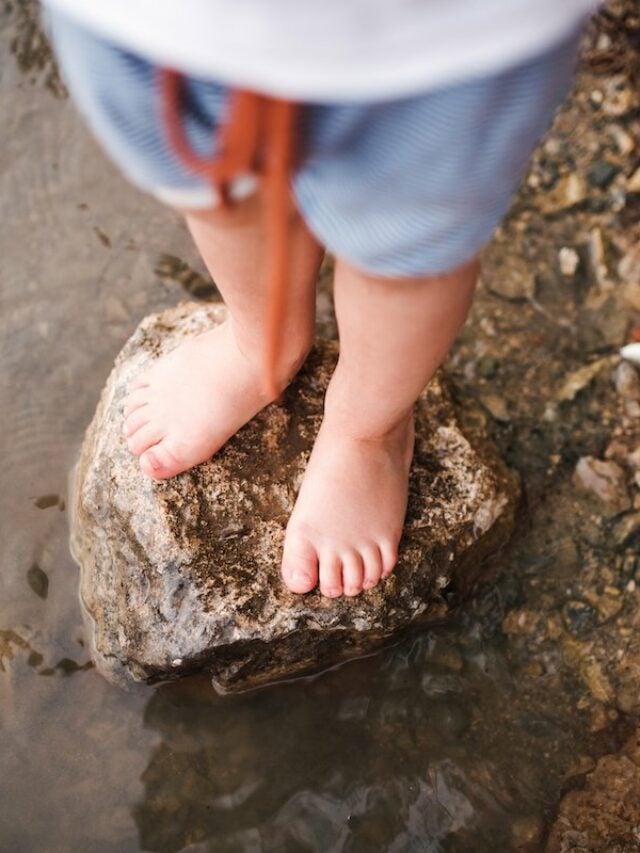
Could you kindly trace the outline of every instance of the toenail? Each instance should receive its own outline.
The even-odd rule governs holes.
[[[302,570],[296,570],[293,572],[292,579],[295,581],[306,582],[310,581],[310,575],[306,571]]]
[[[321,590],[324,596],[332,598],[337,597],[341,594],[341,590],[338,588],[328,588],[330,589]]]
[[[145,455],[145,458],[149,463],[154,470],[158,470],[160,468],[160,464],[155,455],[151,452],[147,452]]]
[[[363,583],[363,588],[368,589],[372,588],[376,585],[376,581],[372,580],[365,580]]]

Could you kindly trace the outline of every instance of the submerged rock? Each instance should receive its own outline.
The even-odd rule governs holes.
[[[552,828],[546,848],[547,853],[640,853],[640,730],[625,745],[619,753],[605,756],[599,760],[595,769],[588,775],[584,789],[569,792],[561,802],[558,817]]]
[[[467,417],[470,426],[461,429],[459,414],[440,380],[434,380],[417,403],[417,448],[411,478],[408,516],[397,571],[377,588],[352,599],[327,599],[314,592],[302,597],[287,592],[280,579],[279,564],[284,531],[322,413],[323,394],[337,357],[336,343],[321,342],[280,404],[266,408],[211,460],[171,480],[158,483],[142,475],[121,434],[123,400],[130,379],[158,356],[224,319],[224,307],[186,304],[144,320],[119,355],[85,439],[76,473],[73,496],[72,548],[81,568],[81,596],[93,628],[93,657],[100,672],[118,683],[164,680],[205,669],[221,690],[244,689],[329,665],[368,652],[410,625],[439,621],[487,572],[484,559],[506,541],[512,528],[519,487],[483,433],[482,418]]]

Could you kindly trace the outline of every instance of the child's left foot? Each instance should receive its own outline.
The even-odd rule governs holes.
[[[296,593],[307,593],[319,584],[320,592],[328,597],[351,596],[372,588],[394,568],[406,511],[409,473],[414,439],[413,421],[411,416],[386,436],[373,438],[354,435],[326,417],[317,438],[297,501],[286,531],[282,569],[283,578],[289,589]]]

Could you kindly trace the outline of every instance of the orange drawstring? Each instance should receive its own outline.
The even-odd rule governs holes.
[[[266,341],[263,366],[266,389],[270,396],[277,397],[280,391],[276,382],[276,371],[282,340],[286,306],[285,297],[289,282],[289,221],[291,206],[288,182],[293,165],[296,107],[294,103],[242,90],[232,90],[228,120],[218,129],[215,149],[218,153],[207,158],[195,152],[186,138],[181,119],[182,75],[170,69],[159,69],[158,82],[162,104],[163,118],[169,144],[187,168],[205,178],[216,188],[224,205],[230,204],[229,183],[241,174],[253,173],[260,175],[263,181],[267,240],[267,296]]]

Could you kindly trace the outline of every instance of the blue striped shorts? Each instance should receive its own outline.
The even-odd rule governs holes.
[[[407,98],[376,102],[305,104],[300,112],[303,158],[291,181],[296,204],[310,229],[328,250],[360,269],[383,276],[415,276],[447,272],[476,255],[505,214],[537,140],[547,128],[571,81],[579,35],[576,31],[549,50],[516,67]],[[212,189],[179,161],[166,140],[155,88],[155,67],[151,62],[97,35],[58,12],[49,9],[46,22],[69,90],[103,147],[134,184],[181,209],[208,208],[216,204]],[[228,89],[213,80],[187,77],[183,124],[190,146],[204,156],[210,155],[216,125],[224,119]],[[256,184],[249,177],[234,187],[237,197],[248,194]]]

